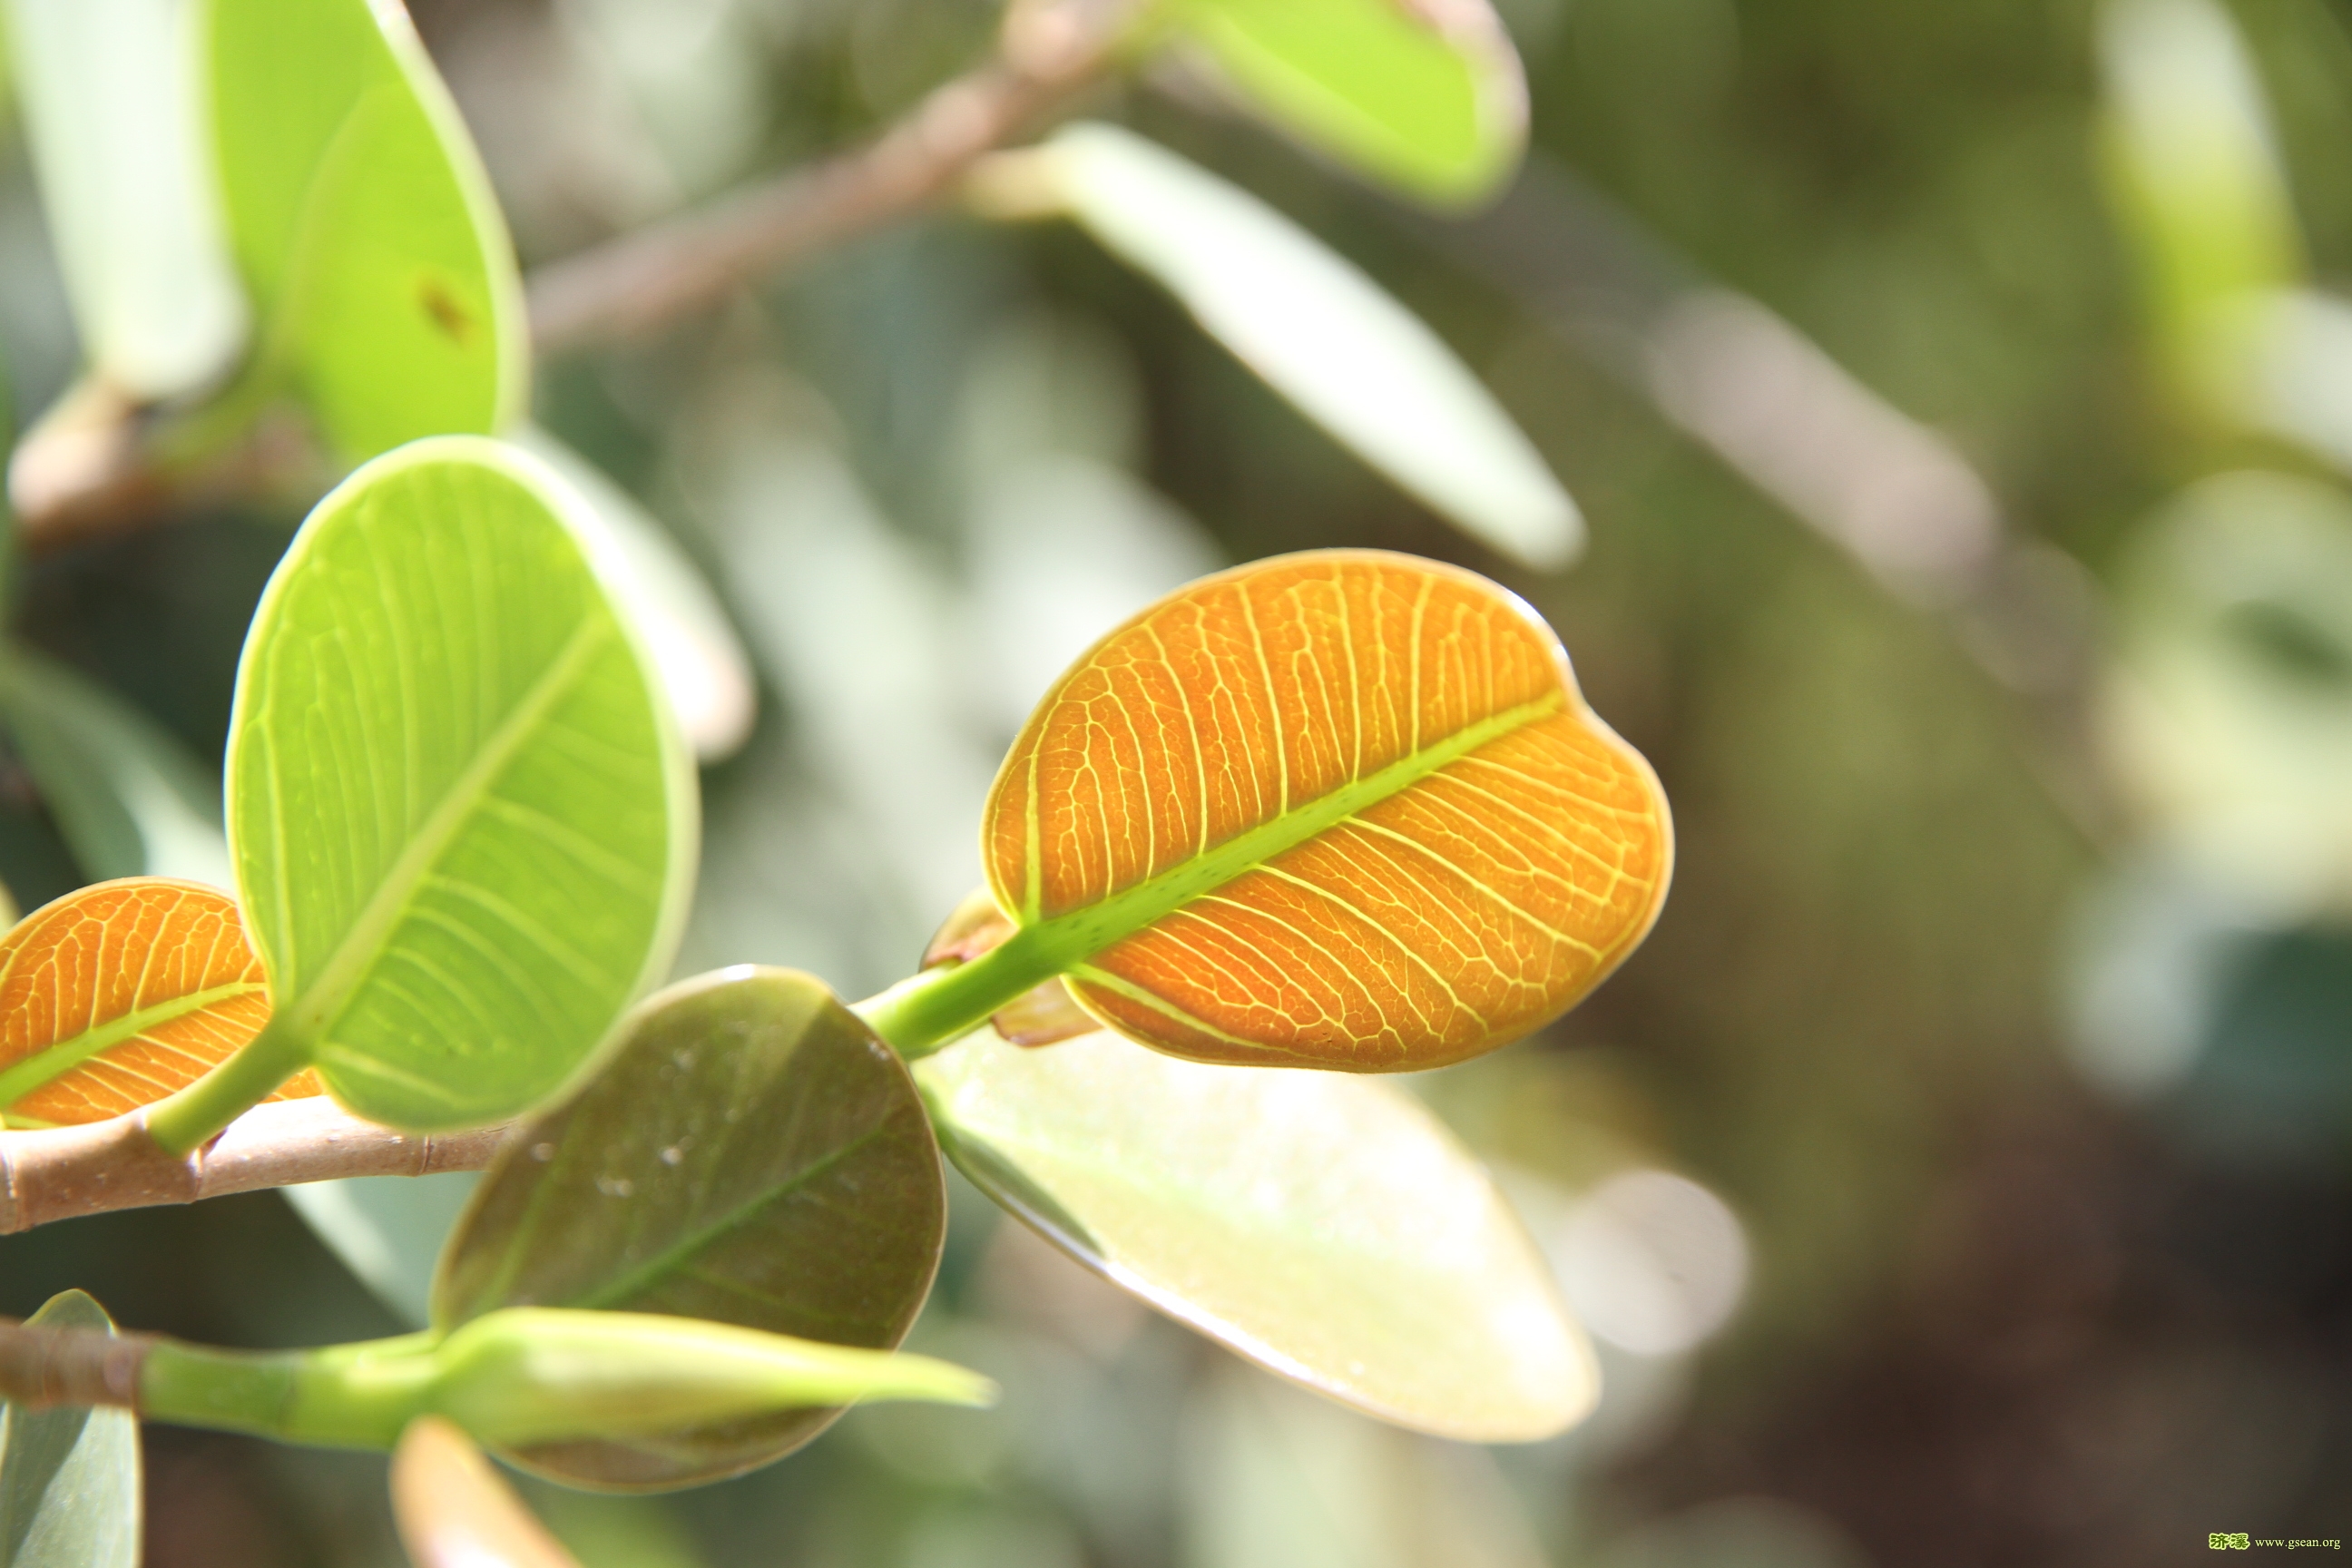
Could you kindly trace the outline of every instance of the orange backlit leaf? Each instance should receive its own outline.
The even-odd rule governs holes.
[[[247,943],[236,903],[227,894],[197,883],[136,877],[89,886],[39,909],[0,938],[0,1110],[12,1126],[61,1125],[103,1120],[152,1102],[193,1081],[257,1034],[270,1015],[263,966]],[[306,1071],[270,1098],[296,1098],[322,1092],[315,1078]]]
[[[991,793],[982,843],[991,889],[1018,931],[1009,943],[1072,956],[1060,969],[1085,1008],[1134,1040],[1196,1060],[1384,1071],[1431,1068],[1492,1049],[1542,1025],[1584,996],[1638,943],[1656,917],[1672,869],[1672,833],[1665,800],[1648,764],[1585,706],[1559,639],[1525,603],[1471,573],[1385,552],[1321,552],[1275,559],[1202,580],[1112,632],[1061,679],[1020,734]]]

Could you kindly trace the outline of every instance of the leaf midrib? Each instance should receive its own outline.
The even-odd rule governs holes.
[[[313,1049],[339,1017],[383,954],[390,932],[407,912],[418,889],[504,770],[614,632],[610,617],[593,614],[581,624],[444,794],[389,868],[315,979],[282,1008],[285,1016]]]
[[[871,1026],[900,1051],[918,1055],[959,1037],[1033,985],[1063,973],[1192,901],[1237,879],[1494,742],[1568,709],[1568,695],[1557,689],[1536,700],[1492,713],[1364,775],[1271,817],[1175,866],[1082,908],[1026,925],[978,960],[929,972],[858,1008]]]
[[[771,1207],[822,1177],[824,1173],[884,1134],[889,1119],[886,1117],[855,1138],[700,1226],[625,1275],[561,1304],[571,1307],[605,1310],[625,1301],[766,1213]]]
[[[134,1010],[68,1037],[54,1041],[0,1072],[0,1108],[5,1108],[68,1074],[105,1051],[165,1024],[266,988],[261,982],[238,981],[189,993],[146,1008]]]
[[[1403,792],[1456,760],[1563,709],[1564,698],[1555,690],[1538,700],[1494,713],[1365,775],[1286,810],[1176,866],[1093,903],[1021,930],[998,951],[1022,944],[1056,960],[1056,973],[1327,832],[1349,818]]]

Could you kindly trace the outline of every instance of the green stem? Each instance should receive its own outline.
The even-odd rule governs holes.
[[[137,1407],[150,1418],[315,1446],[389,1449],[410,1421],[426,1413],[447,1417],[485,1444],[514,1445],[683,1433],[776,1413],[878,1398],[984,1405],[994,1395],[985,1378],[929,1358],[818,1343],[697,1319],[575,1310],[509,1308],[478,1317],[444,1336],[431,1332],[296,1352],[240,1352],[159,1339],[141,1342]],[[5,1324],[0,1324],[0,1394],[6,1394],[9,1367],[22,1386],[49,1389],[61,1364],[55,1344],[30,1343],[11,1362]],[[87,1390],[109,1370],[90,1357],[122,1342],[84,1331],[83,1355],[66,1366]]]
[[[181,1425],[244,1433],[306,1445],[383,1449],[391,1447],[407,1421],[429,1404],[432,1386],[441,1372],[437,1336],[430,1332],[312,1351],[269,1352],[236,1352],[161,1339],[149,1350],[140,1380],[140,1409],[145,1417]]]
[[[244,1047],[196,1080],[148,1108],[144,1121],[151,1139],[168,1154],[184,1158],[309,1065],[308,1042],[280,1016],[273,1019]]]
[[[1049,939],[1050,924],[1024,929],[976,960],[925,971],[852,1006],[876,1034],[908,1061],[932,1054],[977,1026],[1033,987],[1061,973],[1086,954],[1066,955]]]

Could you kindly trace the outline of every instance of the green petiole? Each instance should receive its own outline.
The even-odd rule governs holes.
[[[310,1064],[306,1041],[280,1017],[274,1017],[251,1040],[204,1076],[149,1107],[143,1114],[149,1137],[166,1153],[184,1158]]]

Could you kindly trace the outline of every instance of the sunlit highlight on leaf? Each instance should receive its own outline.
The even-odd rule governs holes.
[[[1584,1415],[1598,1392],[1592,1354],[1559,1298],[1546,1265],[1482,1166],[1415,1099],[1390,1082],[1318,1072],[1248,1070],[1184,1063],[1139,1049],[1102,1031],[1043,1051],[1014,1050],[984,1031],[914,1066],[948,1152],[975,1184],[1087,1266],[1150,1305],[1264,1366],[1351,1406],[1413,1428],[1470,1441],[1524,1441],[1551,1436]]]

